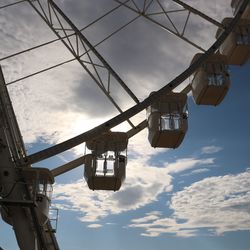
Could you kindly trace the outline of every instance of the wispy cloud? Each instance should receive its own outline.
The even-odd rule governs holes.
[[[205,166],[209,165],[214,164],[215,158],[200,159],[192,158],[184,158],[182,159],[178,159],[176,162],[172,163],[166,165],[167,171],[170,174],[176,174],[193,168],[197,166],[205,165]]]
[[[158,219],[161,214],[161,212],[157,211],[151,211],[153,212],[147,213],[145,217],[131,220],[132,223],[138,223],[142,224],[150,222],[150,221],[154,221],[154,220]]]
[[[86,227],[90,228],[97,229],[102,227],[102,225],[100,224],[90,224]]]
[[[210,169],[208,168],[202,168],[193,170],[192,171],[181,175],[182,176],[191,176],[192,175],[206,173],[210,171]]]
[[[133,158],[128,161],[126,181],[119,192],[92,191],[88,190],[87,186],[84,180],[79,180],[78,182],[67,184],[57,184],[54,189],[54,203],[57,204],[58,202],[62,209],[64,204],[67,211],[71,206],[72,211],[77,211],[81,213],[80,220],[86,222],[94,222],[99,221],[103,218],[113,214],[119,214],[128,211],[135,210],[154,202],[157,201],[160,194],[165,193],[172,192],[173,186],[172,175],[198,167],[205,166],[215,163],[213,158],[203,159],[189,158],[179,159],[175,162],[166,165],[160,168],[154,165],[150,159],[158,155],[158,151],[149,151],[144,147],[145,143],[139,144],[137,140],[133,138],[130,142],[134,153]],[[155,220],[160,214],[160,212],[149,213],[143,220]],[[82,194],[84,191],[84,197]]]
[[[171,217],[164,217],[159,215],[153,220],[148,221],[147,219],[148,215],[131,221],[130,227],[141,228],[143,231],[142,235],[147,236],[158,236],[165,233],[175,234],[182,237],[190,237],[200,234],[200,228],[207,229],[207,234],[222,234],[226,232],[250,229],[250,194],[249,190],[250,182],[250,171],[246,169],[246,171],[236,175],[229,175],[206,178],[187,187],[183,190],[174,194],[171,200],[170,208],[174,211]]]
[[[54,203],[58,205],[63,209],[81,212],[81,216],[79,219],[86,222],[94,222],[109,215],[122,213],[122,212],[134,210],[151,203],[157,200],[158,195],[164,192],[170,192],[172,189],[171,178],[164,169],[145,165],[138,165],[134,162],[130,162],[127,171],[127,176],[126,181],[120,191],[115,193],[114,192],[96,191],[94,192],[89,190],[84,180],[79,180],[78,182],[69,184],[59,184],[54,187]]]
[[[223,148],[218,146],[205,146],[207,147],[203,147],[201,150],[201,153],[204,154],[213,154],[221,151],[222,149],[223,151]]]

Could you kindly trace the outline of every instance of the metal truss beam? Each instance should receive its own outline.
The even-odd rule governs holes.
[[[20,249],[25,250],[32,250],[36,249],[36,244],[40,245],[39,249],[50,250],[55,250],[59,249],[54,236],[51,232],[47,232],[46,224],[43,228],[39,223],[39,220],[32,195],[29,188],[26,183],[26,181],[22,174],[22,168],[19,168],[23,163],[26,156],[24,144],[22,138],[7,89],[1,67],[0,68],[0,176],[2,189],[0,191],[1,198],[0,203],[3,209],[1,212],[6,211],[5,217],[6,221],[13,226]],[[50,243],[51,247],[47,247]],[[36,238],[38,242],[36,243]]]
[[[196,15],[199,15],[200,17],[213,24],[220,28],[224,29],[225,27],[219,22],[205,14],[198,10],[183,2],[179,0],[171,0],[174,2],[178,4],[183,7],[183,8]]]
[[[108,63],[82,33],[63,12],[55,3],[53,0],[27,0],[28,2],[50,28],[54,33],[62,42],[66,47],[99,87],[112,103],[121,114],[122,110],[114,99],[111,92],[112,86],[112,81],[119,85],[125,90],[128,95],[135,103],[139,103],[139,100],[119,76]],[[128,122],[133,128],[133,124],[129,121]]]
[[[45,72],[55,68],[59,67],[63,65],[77,60],[77,58],[73,58],[68,60],[67,60],[54,65],[35,72],[22,77],[11,81],[7,83],[6,84],[6,85],[10,85],[18,82],[23,80],[34,76]],[[54,40],[35,46],[30,48],[13,54],[2,58],[1,57],[0,61],[5,60],[10,58],[21,54],[41,47],[52,43],[58,41],[62,39],[54,39]],[[115,34],[133,22],[138,18],[140,17],[138,16],[137,16],[116,30],[100,41],[96,44],[94,46],[95,48],[101,44]],[[68,37],[71,37],[76,34],[75,33],[71,34],[62,38],[63,39],[64,39]],[[83,61],[84,63],[89,64],[91,63],[83,59]],[[97,66],[102,67],[101,65],[94,64]],[[79,31],[81,31],[86,28],[84,28]],[[110,83],[108,86],[109,86],[110,89]],[[89,25],[85,26],[88,27]]]
[[[147,1],[144,0],[143,8],[139,8],[133,1],[134,4],[124,3],[120,0],[112,0],[121,4],[125,7],[136,13],[141,14],[145,18],[168,32],[176,36],[188,44],[203,52],[207,51],[203,47],[192,41],[185,36],[185,32],[190,18],[190,14],[192,13],[199,16],[209,22],[215,25],[224,29],[223,25],[212,18],[199,11],[192,7],[178,0],[171,0],[184,9],[167,10],[159,0],[151,0],[147,5]],[[174,13],[182,12],[187,11],[187,17],[181,28],[177,28],[177,26],[169,14]],[[161,17],[168,21],[169,25],[166,25],[159,21],[154,18],[156,16]],[[153,9],[157,7],[160,11],[151,11],[151,7]]]
[[[68,38],[73,36],[76,34],[74,33],[70,34],[70,35],[59,38],[40,44],[24,50],[14,53],[10,55],[5,56],[1,58],[0,57],[0,61],[2,61],[19,55],[39,48],[53,43],[61,40],[62,39]],[[81,32],[85,30],[107,16],[112,13],[118,9],[123,5],[121,4],[108,11],[101,16],[96,19],[84,27],[80,29],[80,33]],[[124,25],[117,30],[101,41],[94,45],[95,48],[103,42],[122,29],[132,22],[130,20],[130,22]],[[0,9],[3,8],[5,8],[12,5],[24,2],[27,2],[27,0],[21,0],[21,1],[10,4],[3,6],[0,7]],[[11,83],[8,84],[12,84],[12,81]],[[131,0],[126,0],[129,1]]]
[[[22,3],[28,1],[26,0],[22,0],[12,3],[1,6],[0,5],[0,10],[8,7]]]

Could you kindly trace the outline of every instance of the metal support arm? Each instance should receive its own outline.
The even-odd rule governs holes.
[[[114,70],[91,43],[88,40],[83,34],[72,22],[65,14],[55,3],[53,0],[44,0],[42,1],[48,3],[43,5],[41,0],[27,0],[31,6],[45,22],[66,47],[94,81],[121,114],[123,111],[115,100],[112,94],[111,89],[112,80],[123,88],[128,95],[135,103],[139,103],[139,100]],[[128,122],[133,128],[133,124],[129,121]],[[87,61],[83,59],[84,55],[87,59]],[[73,33],[74,35],[67,33],[69,32]],[[107,71],[103,74],[103,70]]]

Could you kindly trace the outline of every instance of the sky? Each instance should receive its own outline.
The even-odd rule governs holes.
[[[190,94],[188,100],[189,115],[187,133],[181,146],[176,149],[152,149],[147,139],[146,129],[129,140],[126,181],[118,192],[96,191],[89,190],[83,177],[83,166],[57,177],[54,187],[52,207],[60,210],[56,236],[61,250],[99,249],[120,250],[147,250],[160,249],[183,250],[187,249],[222,250],[249,250],[250,240],[250,166],[249,156],[250,140],[249,134],[250,120],[249,114],[250,100],[249,96],[250,62],[242,66],[230,66],[231,85],[228,94],[218,107],[195,105]],[[38,151],[63,141],[90,129],[119,114],[116,110],[76,61],[12,84],[8,88],[28,154]],[[134,22],[98,46],[97,49],[141,101],[148,97],[149,93],[162,87],[187,68],[195,53],[200,51],[149,21],[140,17]],[[0,10],[0,61],[7,83],[42,69],[72,58],[66,48],[59,42],[5,60],[1,58],[56,38],[46,25],[26,2]],[[76,25],[79,29],[84,27],[104,13],[117,5],[113,0],[58,0],[55,1]],[[134,13],[123,7],[82,32],[92,44],[97,44],[119,27],[135,17]],[[217,27],[192,14],[186,30],[187,37],[206,49],[215,41],[214,37]],[[189,4],[219,21],[228,16],[233,16],[229,0],[219,1],[189,0]],[[84,144],[57,156],[34,165],[52,169],[84,154]],[[5,250],[18,250],[13,231],[10,226],[0,220],[0,246]],[[116,99],[124,110],[133,104],[126,94],[114,84],[113,91]],[[181,28],[185,22],[186,12],[170,15],[176,26]],[[177,8],[172,1],[160,1],[169,11]],[[146,118],[145,110],[135,117],[132,121],[139,122]],[[14,2],[14,0],[0,0],[0,6]],[[128,126],[124,124],[115,130],[126,131]],[[170,25],[164,18],[156,17],[159,22]],[[151,10],[157,12],[157,5],[153,5]],[[140,6],[141,0],[135,2]]]

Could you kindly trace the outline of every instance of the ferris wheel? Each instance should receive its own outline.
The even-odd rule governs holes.
[[[212,17],[213,15],[179,0],[114,0],[102,10],[97,12],[96,17],[87,19],[84,27],[79,28],[77,19],[73,21],[69,14],[63,11],[63,2],[58,2],[51,0],[29,0],[7,1],[4,5],[0,6],[0,11],[7,10],[13,6],[26,4],[52,32],[56,38],[20,51],[6,55],[0,59],[1,62],[11,59],[54,43],[61,42],[65,49],[70,55],[70,59],[58,63],[10,81],[6,82],[4,78],[4,70],[1,69],[0,81],[1,121],[1,148],[0,155],[1,159],[0,174],[1,179],[0,194],[1,215],[4,221],[13,226],[20,249],[59,249],[55,236],[48,217],[51,198],[51,187],[54,182],[54,178],[84,164],[84,176],[89,188],[93,190],[109,190],[118,191],[126,177],[127,154],[127,146],[130,139],[144,129],[148,128],[148,139],[151,146],[155,148],[176,148],[183,142],[188,126],[187,96],[190,92],[196,105],[210,105],[217,106],[222,102],[230,87],[230,77],[227,65],[243,65],[248,59],[250,55],[250,4],[248,0],[236,0],[231,2],[233,17],[225,17],[221,22]],[[102,92],[118,113],[114,117],[91,129],[70,139],[35,153],[27,155],[22,137],[12,106],[7,87],[37,75],[62,66],[71,62],[77,62],[81,69],[88,73],[89,78]],[[149,27],[149,33],[152,26],[171,35],[172,39],[184,50],[189,47],[192,54],[189,63],[183,71],[172,77],[168,84],[161,84],[159,88],[151,87],[147,97],[136,94],[132,85],[127,83],[109,60],[103,54],[99,46],[105,44],[112,38],[137,22],[139,20]],[[53,169],[31,167],[31,165],[54,156],[83,143],[89,152],[79,158]],[[93,34],[96,30],[96,25],[101,25],[111,16],[112,21],[116,20],[111,30],[100,39],[96,41]],[[205,41],[201,34],[206,27],[210,27],[212,42]],[[126,131],[114,131],[113,128],[126,123]],[[195,23],[204,25],[197,25],[195,32],[189,28]],[[143,119],[139,115],[144,109],[147,114]],[[127,38],[131,44],[135,41],[131,38]],[[122,20],[116,19],[118,15]],[[179,51],[175,51],[177,57]],[[130,105],[124,105],[125,101]]]

